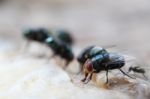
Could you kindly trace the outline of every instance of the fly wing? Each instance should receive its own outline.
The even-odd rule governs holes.
[[[109,53],[109,60],[110,58],[109,62],[104,63],[107,65],[114,64],[124,63],[125,61],[124,57],[122,57],[124,56],[117,53]]]
[[[109,53],[109,57],[110,61],[124,61],[125,60],[123,55],[121,55],[117,53]]]

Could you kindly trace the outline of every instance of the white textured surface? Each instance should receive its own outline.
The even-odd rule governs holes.
[[[150,96],[150,86],[149,82],[139,78],[135,80],[124,77],[130,82],[126,84],[115,84],[109,89],[105,89],[101,87],[94,83],[90,83],[86,85],[82,84],[79,80],[84,76],[80,75],[73,74],[67,73],[68,72],[62,70],[61,67],[57,66],[53,59],[48,63],[46,63],[47,59],[43,58],[39,58],[29,54],[29,53],[20,54],[15,52],[15,50],[9,50],[12,49],[11,44],[8,43],[7,46],[2,46],[0,50],[0,79],[1,77],[0,84],[0,99],[142,99],[149,99],[148,96]],[[105,73],[99,73],[97,82],[102,83],[104,83],[105,79]],[[124,78],[121,74],[117,72],[117,77],[121,79]],[[110,78],[114,76],[115,73],[110,73]],[[71,64],[71,68],[76,64],[73,64],[75,63]],[[130,91],[130,86],[133,87]],[[74,83],[71,82],[73,81]]]

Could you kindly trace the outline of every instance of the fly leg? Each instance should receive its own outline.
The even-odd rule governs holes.
[[[101,71],[98,70],[96,71],[92,71],[87,82],[84,84],[87,84],[92,78],[94,73],[99,73]]]
[[[85,84],[86,84],[91,80],[94,73],[94,71],[90,74],[89,78]]]
[[[89,73],[85,72],[85,77],[80,81],[85,82],[87,78]]]
[[[135,78],[130,76],[123,71],[124,70],[119,69],[123,74],[133,79],[135,79]]]
[[[108,84],[108,70],[106,70],[106,84]]]

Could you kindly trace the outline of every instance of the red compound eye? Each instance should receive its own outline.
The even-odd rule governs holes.
[[[87,69],[88,71],[92,71],[93,70],[93,66],[91,62],[88,62],[87,65]]]

